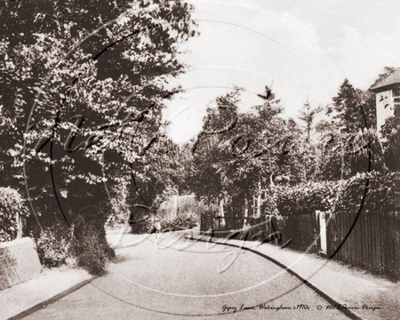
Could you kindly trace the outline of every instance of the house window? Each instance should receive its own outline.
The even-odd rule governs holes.
[[[398,86],[393,89],[393,99],[394,103],[399,104],[400,102],[400,86]]]

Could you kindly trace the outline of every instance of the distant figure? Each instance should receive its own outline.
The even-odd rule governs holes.
[[[161,227],[160,221],[159,217],[156,216],[155,220],[155,224],[154,226],[156,230],[157,235],[157,239],[158,241],[160,237]]]

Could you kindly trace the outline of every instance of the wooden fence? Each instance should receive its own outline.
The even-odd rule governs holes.
[[[272,241],[268,241],[274,244],[287,247],[295,250],[311,252],[315,253],[319,252],[319,247],[316,240],[317,240],[319,232],[319,221],[317,216],[312,214],[303,215],[283,216],[279,217],[273,216],[267,216],[266,233]]]
[[[200,229],[202,233],[212,230],[214,231],[214,237],[223,237],[227,236],[230,232],[234,230],[238,230],[243,228],[243,224],[244,218],[228,217],[218,217],[205,214],[201,214]]]
[[[333,259],[358,267],[368,270],[379,275],[385,275],[394,280],[400,280],[400,212],[395,210],[391,211],[381,212],[377,210],[362,210],[356,221],[357,212],[340,212],[332,216],[327,226],[327,239],[328,257],[333,256]],[[354,223],[354,228],[350,231]]]
[[[347,264],[367,270],[377,275],[385,276],[395,281],[400,280],[400,212],[395,210],[383,212],[376,210],[362,210],[356,221],[357,212],[347,212],[341,211],[332,215],[325,213],[327,223],[326,227],[327,257]],[[289,243],[286,247],[296,250],[305,251],[309,248],[309,252],[317,253],[321,252],[320,226],[319,216],[314,214],[296,215],[288,217],[271,217],[271,223],[266,225],[267,234],[271,234],[275,230],[281,233],[279,242],[271,243],[282,245]]]
[[[384,211],[376,210],[368,210],[364,208],[356,221],[357,211],[347,212],[343,210],[331,215],[325,211],[326,231],[326,257],[343,262],[349,265],[367,270],[377,275],[385,276],[395,281],[400,280],[400,210],[396,209]],[[225,224],[220,224],[220,218],[213,216],[201,215],[201,231],[205,232],[211,229],[215,231],[215,236],[224,237],[228,231],[242,229],[246,223],[248,234],[248,240],[262,229],[268,242],[300,251],[321,254],[320,215],[313,213],[302,215],[283,216],[279,217],[271,215],[258,219],[246,218],[234,218],[225,217]],[[262,227],[253,227],[261,223]]]

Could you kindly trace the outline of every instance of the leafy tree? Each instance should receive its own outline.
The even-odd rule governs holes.
[[[384,155],[385,163],[388,168],[393,171],[400,171],[399,159],[400,157],[400,121],[400,106],[395,103],[394,116],[390,117],[386,119],[381,131],[382,136],[383,140],[382,145],[383,143],[385,153]]]
[[[390,137],[398,131],[400,126],[400,119],[399,112],[395,112],[395,116],[389,117],[385,120],[385,124],[382,126],[381,131],[382,138],[386,141],[390,139]],[[396,107],[395,110],[398,109],[396,110],[400,109]]]
[[[385,162],[386,166],[392,171],[400,171],[399,156],[400,158],[400,131],[398,128],[390,137],[384,154]]]
[[[226,172],[222,172],[222,166],[231,160],[235,162],[236,159],[231,155],[229,141],[235,134],[238,114],[238,109],[237,104],[240,100],[240,89],[236,88],[235,90],[223,96],[216,99],[217,108],[207,108],[207,114],[203,121],[203,129],[196,141],[192,141],[191,151],[193,155],[190,172],[190,185],[195,194],[209,206],[213,203],[217,203],[223,188],[223,182],[229,183],[228,178],[225,176]]]
[[[381,133],[383,138],[384,139],[382,143],[384,147],[385,154],[384,155],[385,163],[388,168],[393,171],[400,171],[399,161],[400,155],[400,147],[399,149],[400,141],[400,108],[396,104],[395,109],[395,113],[393,117],[390,117],[385,120],[385,123],[382,127]]]
[[[334,130],[335,126],[333,123],[326,120],[320,120],[315,126],[315,131],[320,134],[321,139],[326,132],[331,132]]]
[[[110,189],[122,179],[126,182],[134,177],[150,204],[156,197],[145,184],[157,182],[157,192],[163,186],[152,167],[155,163],[155,156],[147,151],[157,149],[156,139],[162,139],[160,131],[163,103],[163,99],[170,99],[180,88],[168,88],[168,79],[185,71],[185,66],[177,60],[179,44],[196,35],[195,26],[191,19],[192,6],[180,1],[161,2],[156,0],[103,2],[91,1],[78,2],[70,0],[54,1],[28,1],[18,2],[6,0],[0,11],[2,31],[0,42],[1,66],[3,73],[1,79],[0,103],[2,120],[0,130],[2,141],[0,148],[0,163],[7,174],[5,182],[19,190],[23,188],[25,171],[28,183],[29,197],[33,202],[36,213],[41,214],[40,223],[52,225],[54,220],[64,220],[66,227],[78,224],[95,225],[101,231],[110,209],[107,205]],[[37,223],[30,217],[28,231]],[[106,180],[108,188],[101,187]]]
[[[379,170],[383,169],[383,151],[377,135],[374,129],[369,130],[365,129],[361,132],[352,133],[340,132],[336,127],[326,126],[326,131],[321,131],[321,137],[318,142],[318,154],[317,158],[318,168],[317,180],[329,180],[331,181],[350,178],[358,173],[362,173],[372,170]]]
[[[240,88],[216,99],[217,108],[208,108],[203,127],[203,132],[195,144],[195,150],[191,167],[189,184],[196,195],[210,206],[217,208],[221,200],[224,200],[224,208],[228,228],[238,228],[237,223],[243,218],[246,208],[251,218],[251,211],[255,212],[254,218],[258,218],[258,210],[251,205],[254,196],[262,189],[277,183],[284,183],[293,179],[293,183],[298,172],[292,164],[298,156],[293,150],[292,133],[300,131],[293,119],[286,121],[279,117],[282,108],[272,92],[266,86],[266,94],[262,94],[263,104],[254,107],[251,112],[242,113],[238,111],[237,105],[240,100]]]

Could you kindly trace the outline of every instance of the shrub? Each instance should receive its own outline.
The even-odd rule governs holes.
[[[31,234],[32,237],[36,238],[37,250],[39,258],[42,264],[48,267],[57,267],[65,263],[65,262],[68,257],[70,245],[71,235],[70,229],[59,223],[52,227],[53,228],[47,227],[40,231],[39,235],[35,237],[33,231]]]
[[[395,204],[396,192],[400,192],[400,173],[386,173],[374,171],[360,174],[358,174],[347,180],[332,182],[329,181],[301,184],[291,187],[285,187],[279,186],[274,188],[271,192],[269,199],[269,205],[274,204],[280,215],[284,216],[288,216],[300,214],[313,214],[315,210],[326,211],[330,210],[334,208],[336,212],[340,210],[353,211],[358,209],[365,191],[367,191],[364,207],[370,209],[377,209],[381,210],[385,209],[393,208]],[[366,189],[368,179],[368,188]]]
[[[387,147],[385,153],[385,163],[390,170],[395,171],[400,171],[400,163],[399,159],[400,155],[400,124],[394,131],[390,137],[388,142],[387,143]],[[398,122],[400,122],[400,117],[398,117]]]
[[[344,182],[311,182],[290,187],[282,187],[284,186],[275,187],[273,191],[274,193],[272,197],[274,201],[269,201],[276,204],[276,208],[280,215],[285,215],[289,216],[295,214],[303,214],[312,213],[316,210],[326,211],[330,209],[334,204],[341,186]]]
[[[164,230],[183,230],[190,229],[196,227],[199,223],[199,218],[197,215],[193,214],[189,214],[187,215],[180,215],[176,217],[171,221],[167,220],[166,218],[162,218],[160,219],[161,229]]]
[[[27,216],[29,212],[28,208],[24,204],[25,201],[18,192],[17,190],[10,188],[0,188],[0,242],[13,241],[17,236],[17,213],[19,213],[23,216]]]
[[[74,235],[71,242],[70,251],[70,255],[76,259],[78,265],[92,274],[99,274],[103,273],[106,259],[115,256],[114,249],[110,248],[106,240],[104,226],[102,229],[96,226],[95,221],[87,221],[79,214],[74,221],[73,231]]]
[[[400,173],[398,172],[385,173],[379,172],[372,172],[368,173],[360,174],[348,180],[339,201],[337,210],[358,210],[360,206],[363,195],[367,191],[365,200],[363,204],[363,208],[370,210],[389,211],[393,210],[398,200],[396,193],[400,192]],[[366,190],[367,182],[368,178],[368,186]]]
[[[44,225],[42,231],[37,224],[31,232],[31,236],[36,240],[39,258],[42,264],[48,267],[57,267],[65,263],[69,257],[76,261],[77,266],[82,268],[93,274],[100,274],[104,272],[104,268],[107,258],[113,257],[115,254],[113,249],[109,247],[106,238],[103,215],[98,212],[97,216],[87,213],[85,217],[80,214],[76,214],[73,218],[73,223],[70,228],[63,220],[58,220],[55,215],[53,220]]]

